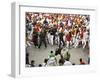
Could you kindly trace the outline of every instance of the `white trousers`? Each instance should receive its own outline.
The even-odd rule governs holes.
[[[69,44],[70,45],[73,43],[71,41],[67,41],[67,48],[69,48]]]
[[[50,39],[49,37],[50,41],[50,44],[53,45],[53,35],[50,35]]]
[[[86,46],[86,44],[87,40],[83,39],[82,42],[83,48],[87,47]]]
[[[74,49],[75,48],[79,45],[79,40],[77,38],[74,45]]]

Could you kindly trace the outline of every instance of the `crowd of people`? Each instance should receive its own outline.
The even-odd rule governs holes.
[[[72,44],[74,48],[78,47],[79,43],[82,42],[82,47],[84,48],[86,47],[86,43],[87,41],[89,45],[89,21],[90,23],[89,15],[85,15],[73,14],[55,14],[39,13],[26,13],[26,46],[32,46],[30,45],[34,44],[34,46],[40,48],[43,42],[46,48],[47,46],[47,44],[53,45],[57,44],[59,47],[66,46],[68,49]]]
[[[52,45],[57,45],[59,48],[58,49],[68,48],[66,49],[81,47],[84,49],[84,48],[88,48],[89,50],[89,46],[90,40],[89,41],[90,29],[89,25],[90,21],[90,17],[89,15],[71,14],[64,14],[48,13],[40,13],[26,12],[26,18],[25,16],[26,20],[26,48],[31,46],[34,45],[35,47],[40,49],[43,43],[46,49],[48,46],[49,45],[54,46]],[[53,51],[51,51],[51,54],[53,54],[49,56],[49,58],[44,60],[44,65],[54,61],[55,63],[51,65],[55,65],[54,66],[59,63],[59,65],[65,65],[66,63],[70,65],[72,64],[68,61],[70,60],[63,57],[65,56],[62,56],[59,52],[54,54],[53,53]],[[58,63],[55,57],[57,55],[59,54],[60,56],[59,62]],[[34,64],[34,60],[30,62],[32,63],[30,64]],[[41,63],[39,66],[43,66]],[[67,56],[69,55],[67,51]],[[79,60],[82,61],[82,60],[83,59]]]

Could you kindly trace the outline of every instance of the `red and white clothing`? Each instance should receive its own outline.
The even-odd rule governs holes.
[[[71,41],[72,38],[71,35],[67,34],[66,37],[67,47],[68,49],[69,45],[71,45],[72,42]]]

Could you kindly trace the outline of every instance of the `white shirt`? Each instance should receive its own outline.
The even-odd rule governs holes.
[[[59,55],[55,56],[55,57],[57,61],[57,65],[59,65],[59,60],[61,59],[60,55]]]
[[[71,20],[68,20],[68,26],[71,26],[72,25]]]
[[[52,57],[48,60],[47,65],[48,66],[56,66],[56,62],[55,57]]]
[[[65,35],[67,35],[69,33],[67,29],[64,30]]]
[[[63,58],[66,53],[67,51],[68,53],[68,49],[64,48],[61,50],[61,54],[63,55]]]
[[[86,40],[87,42],[88,36],[88,32],[84,32],[83,36],[83,40]]]
[[[47,64],[45,63],[42,64],[43,67],[47,67]]]
[[[73,64],[69,61],[65,61],[63,66],[71,65]]]

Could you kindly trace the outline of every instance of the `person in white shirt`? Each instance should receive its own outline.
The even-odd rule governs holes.
[[[59,47],[59,37],[58,32],[54,33],[56,34],[55,37],[55,45],[56,43]]]
[[[77,48],[79,44],[80,40],[79,34],[78,32],[75,39],[74,48]]]
[[[47,38],[49,45],[51,43],[50,36],[50,32],[51,31],[47,32]]]
[[[67,49],[69,48],[64,47],[61,51],[61,54],[64,58],[66,54],[69,50]]]
[[[76,35],[73,35],[72,40],[73,48],[76,42]]]
[[[86,46],[86,42],[88,41],[89,36],[87,31],[85,31],[83,35],[82,46],[83,44],[83,50]]]
[[[54,37],[52,33],[50,35],[50,44],[53,45],[53,37]]]

